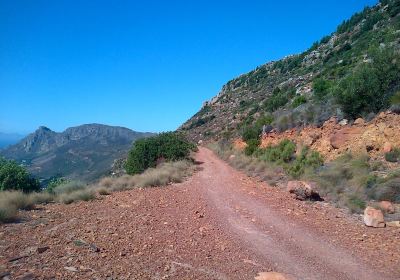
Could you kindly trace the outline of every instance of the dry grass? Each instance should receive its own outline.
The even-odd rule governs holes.
[[[228,143],[224,144],[218,143],[212,143],[208,145],[211,150],[222,159],[226,161],[235,168],[244,172],[249,176],[253,177],[257,177],[272,186],[276,186],[278,182],[286,179],[284,172],[281,167],[278,166],[273,163],[268,163],[255,157],[246,156],[244,153],[239,151],[235,149]]]
[[[9,222],[13,221],[17,219],[18,210],[30,210],[34,208],[36,204],[48,203],[54,199],[53,195],[44,192],[38,193],[31,193],[27,194],[19,191],[4,191],[0,193],[0,222]]]
[[[133,176],[126,175],[116,178],[107,177],[100,180],[98,184],[94,185],[88,186],[80,182],[72,181],[64,183],[54,188],[53,193],[45,192],[27,194],[19,191],[4,191],[0,192],[0,223],[10,222],[15,221],[18,217],[18,210],[29,210],[34,208],[36,204],[41,204],[54,201],[66,204],[69,204],[78,201],[88,201],[96,198],[96,193],[100,195],[107,195],[115,191],[121,191],[138,187],[162,186],[171,183],[183,182],[184,178],[192,174],[196,168],[190,161],[165,162],[158,167],[149,169],[141,174]]]
[[[162,186],[166,185],[170,183],[175,183],[182,182],[184,178],[191,175],[194,171],[194,165],[189,161],[178,161],[176,162],[167,162],[162,164],[156,168],[151,168],[140,174],[132,176],[126,175],[119,177],[115,178],[107,177],[100,180],[97,186],[93,186],[98,192],[103,191],[101,192],[109,191],[107,192],[121,191],[131,189],[137,187],[143,187]]]
[[[79,201],[87,201],[91,200],[95,198],[95,194],[94,190],[87,188],[88,189],[78,190],[61,194],[57,197],[57,201],[66,204],[68,204]]]

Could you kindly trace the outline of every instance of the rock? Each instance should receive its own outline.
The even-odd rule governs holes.
[[[100,249],[94,244],[90,244],[89,247],[89,249],[93,252],[100,252]]]
[[[364,214],[363,219],[366,226],[377,228],[385,227],[385,224],[383,215],[382,211],[369,206],[364,210]]]
[[[387,213],[391,214],[395,213],[395,208],[393,204],[391,202],[387,201],[382,201],[378,203],[379,208],[384,212]]]
[[[48,250],[49,249],[51,248],[49,246],[45,246],[43,247],[39,247],[37,248],[37,252],[40,254]]]
[[[198,145],[202,145],[203,144],[203,140],[199,140],[198,143]]]
[[[261,272],[253,279],[258,280],[294,280],[294,278],[293,277],[286,274],[284,274],[276,272]]]
[[[354,125],[364,125],[365,123],[364,119],[360,118],[358,118],[354,121]]]
[[[78,272],[78,269],[74,267],[64,267],[64,269],[65,269],[72,272]]]
[[[295,199],[302,200],[313,200],[318,201],[322,200],[319,194],[316,190],[316,184],[312,182],[298,181],[289,181],[287,185],[287,191],[292,194],[293,194]]]
[[[348,124],[348,120],[346,119],[344,119],[340,121],[339,124],[339,125],[344,126]]]
[[[229,158],[231,160],[235,158],[235,155],[230,155]]]
[[[386,153],[391,152],[393,148],[391,143],[387,142],[385,142],[383,146],[383,152]]]
[[[400,221],[389,221],[391,222],[387,222],[386,225],[389,227],[400,227]]]
[[[346,142],[350,141],[354,141],[356,137],[358,137],[363,131],[363,129],[359,127],[346,127],[341,129],[332,135],[329,140],[331,145],[334,149],[338,149],[342,147],[346,146]]]

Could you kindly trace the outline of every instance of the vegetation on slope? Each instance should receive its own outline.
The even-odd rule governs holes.
[[[253,127],[257,120],[269,114],[273,119],[272,126],[280,131],[309,124],[320,125],[334,115],[340,119],[344,118],[353,119],[360,117],[368,119],[378,112],[389,108],[396,109],[394,96],[400,91],[400,29],[399,0],[383,0],[373,7],[367,7],[339,25],[334,33],[324,37],[303,53],[286,57],[278,61],[265,64],[250,72],[228,82],[219,94],[209,102],[180,129],[187,131],[192,139],[220,138],[224,135],[237,135],[248,127]]]

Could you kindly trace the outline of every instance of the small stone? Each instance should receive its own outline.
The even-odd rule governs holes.
[[[65,267],[63,268],[71,272],[78,272],[78,269],[74,267]]]
[[[39,247],[37,248],[37,252],[40,254],[48,250],[49,249],[51,248],[49,246],[45,246],[43,247]]]
[[[400,227],[400,221],[390,221],[392,222],[388,222],[385,224],[389,227]]]
[[[391,143],[387,142],[385,142],[383,146],[383,152],[386,153],[391,152],[393,148]]]

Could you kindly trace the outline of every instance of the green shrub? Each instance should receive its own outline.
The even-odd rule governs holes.
[[[66,194],[81,190],[83,190],[88,187],[82,182],[78,181],[67,181],[57,186],[53,189],[53,193],[57,195],[60,195],[66,193]]]
[[[251,139],[246,142],[247,144],[244,151],[247,156],[248,156],[252,155],[256,150],[257,152],[258,147],[260,143],[260,140],[258,139]]]
[[[386,153],[385,152],[385,157],[386,161],[391,162],[396,162],[400,161],[400,148],[396,148],[391,151]]]
[[[307,103],[307,99],[302,95],[295,97],[292,103],[292,108],[296,108],[301,105]]]
[[[54,193],[54,190],[56,187],[69,182],[69,180],[64,178],[54,178],[52,179],[51,179],[46,188],[46,191],[50,193]]]
[[[127,173],[131,175],[141,173],[148,168],[156,166],[158,161],[176,161],[189,158],[190,152],[196,149],[195,145],[186,140],[180,133],[168,132],[166,133],[162,133],[156,136],[135,141],[132,148],[129,152],[128,158],[125,167]]]
[[[332,86],[332,84],[330,81],[323,78],[317,78],[313,81],[313,85],[314,95],[317,100],[321,100],[326,97],[329,93]]]
[[[258,140],[262,131],[261,130],[259,127],[255,126],[248,126],[243,129],[242,136],[243,142],[244,140],[247,144],[249,140]]]
[[[356,195],[351,195],[351,196],[347,198],[346,205],[350,210],[351,212],[356,213],[360,213],[364,210],[366,206],[366,202],[361,198]]]
[[[400,105],[400,91],[396,92],[391,98],[391,104],[394,105]]]
[[[0,157],[0,191],[11,190],[20,190],[25,192],[36,191],[40,190],[40,186],[39,181],[35,179],[28,173],[26,169],[19,165],[14,161],[10,161]]]
[[[345,114],[351,118],[356,118],[372,112],[376,113],[381,110],[389,107],[390,93],[392,89],[399,85],[400,77],[400,61],[397,56],[393,51],[385,50],[380,50],[372,53],[372,63],[363,63],[357,67],[352,73],[340,81],[334,92],[337,101],[341,106]]]
[[[293,88],[289,88],[285,90],[281,90],[278,86],[273,91],[272,95],[264,102],[264,108],[269,112],[273,112],[280,108],[284,106],[288,103],[289,99],[294,97],[296,90]]]
[[[274,146],[270,146],[262,150],[260,156],[262,159],[271,162],[278,162],[280,163],[284,162],[288,162],[293,158],[295,150],[296,150],[296,145],[288,139],[283,139],[278,145]]]
[[[289,175],[295,178],[297,178],[304,174],[306,168],[314,168],[312,169],[319,167],[324,164],[322,156],[316,151],[311,151],[308,147],[304,147],[301,152],[291,164],[286,167],[286,170]]]

